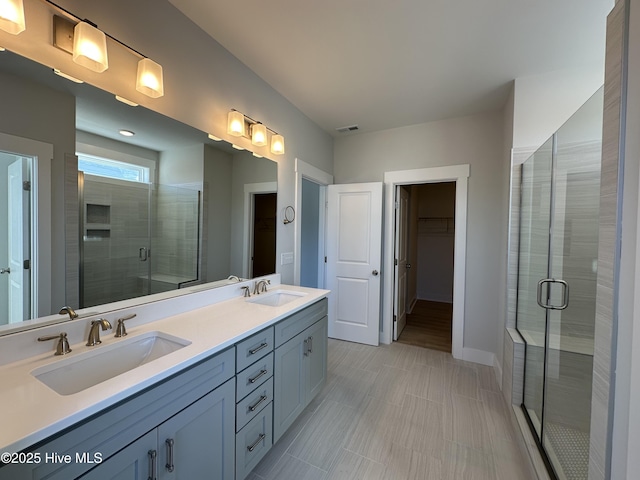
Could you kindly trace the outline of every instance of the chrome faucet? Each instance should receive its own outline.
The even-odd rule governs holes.
[[[110,322],[102,318],[96,319],[98,320],[91,321],[91,326],[89,332],[88,340],[86,346],[93,346],[97,345],[101,343],[99,329],[100,327],[104,331],[112,328]]]
[[[78,317],[78,314],[69,306],[64,306],[60,309],[59,314],[62,315],[68,314],[70,319],[71,320],[72,320]]]
[[[234,275],[230,275],[227,280],[233,280],[239,283],[241,280],[238,276]]]
[[[254,294],[259,294],[262,292],[267,292],[267,285],[270,284],[270,280],[266,280],[262,279],[264,280],[257,281],[254,286]]]

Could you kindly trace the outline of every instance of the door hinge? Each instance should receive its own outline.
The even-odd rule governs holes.
[[[399,202],[396,201],[394,204],[394,207],[396,210],[399,209]]]
[[[398,260],[396,259],[394,259],[394,265],[397,266],[398,264]]]
[[[395,314],[393,317],[393,322],[397,322],[397,317]]]
[[[324,259],[324,263],[327,263],[327,256],[325,256]]]
[[[31,189],[31,182],[27,180],[28,181],[23,181],[23,190],[26,191],[30,191]]]
[[[23,267],[25,270],[29,270],[30,268],[30,259],[29,261],[28,259],[23,261]]]

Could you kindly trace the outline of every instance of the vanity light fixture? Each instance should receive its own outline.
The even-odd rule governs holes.
[[[71,54],[75,62],[93,71],[100,73],[108,69],[107,37],[111,40],[121,45],[139,58],[136,80],[136,90],[152,98],[164,96],[163,75],[162,66],[147,57],[131,47],[105,32],[98,29],[96,25],[88,20],[80,18],[49,0],[43,0],[62,15],[53,15],[53,45]]]
[[[253,145],[258,146],[263,146],[267,145],[267,130],[266,126],[260,123],[255,123],[250,126],[251,137],[251,141]]]
[[[95,26],[85,20],[76,24],[74,28],[73,53],[73,61],[78,64],[98,73],[104,72],[109,66],[105,33],[100,30]]]
[[[284,138],[283,136],[278,134],[274,134],[271,139],[271,153],[279,155],[285,153]]]
[[[260,122],[232,108],[228,115],[228,128],[227,132],[231,135],[240,137],[244,136],[248,138],[245,132],[248,130],[251,139],[251,143],[256,146],[266,146],[268,143],[268,132],[272,133],[270,149],[271,153],[279,155],[285,153],[284,141],[284,137]]]
[[[131,137],[135,135],[135,132],[128,130],[122,129],[118,131],[120,134],[127,137]]]
[[[77,78],[63,72],[58,69],[54,68],[53,72],[57,75],[73,82],[76,83],[80,84],[84,83],[83,81]]]
[[[242,113],[235,110],[231,110],[228,115],[228,124],[227,133],[233,136],[240,137],[245,135],[245,117]]]
[[[24,13],[23,0],[0,0],[0,29],[12,34],[16,35],[25,30],[25,18]]]
[[[125,98],[118,95],[115,95],[116,100],[117,100],[129,106],[133,107],[137,107],[139,104]]]

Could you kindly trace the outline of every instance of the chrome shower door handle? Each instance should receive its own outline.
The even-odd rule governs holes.
[[[537,302],[539,306],[545,309],[554,310],[563,310],[567,308],[569,303],[569,286],[567,281],[550,278],[539,280],[537,287]],[[562,300],[560,305],[555,305],[543,303],[542,298],[542,288],[544,284],[554,284],[554,283],[562,285]]]
[[[146,247],[140,247],[139,250],[139,260],[143,262],[146,261],[147,261],[148,256]]]

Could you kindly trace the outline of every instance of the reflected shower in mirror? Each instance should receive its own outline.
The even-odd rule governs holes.
[[[19,195],[26,199],[19,207],[34,218],[8,221],[17,202],[0,202],[0,222],[5,232],[30,234],[20,240],[22,252],[12,251],[23,267],[0,276],[0,334],[11,330],[24,319],[56,314],[65,303],[103,313],[112,307],[103,304],[136,297],[145,302],[145,295],[206,283],[208,288],[228,284],[230,275],[245,278],[275,272],[275,252],[277,164],[265,158],[256,158],[251,152],[234,149],[229,143],[213,141],[203,132],[139,106],[133,107],[117,101],[113,95],[86,84],[76,84],[55,75],[50,69],[7,51],[0,53],[0,78],[5,89],[0,94],[4,107],[0,127],[0,181],[8,182],[8,167],[22,157],[15,147],[8,148],[4,139],[13,138],[53,145],[53,159],[35,158],[35,168],[25,172],[39,193],[51,190],[50,213],[38,211],[38,203],[26,188]],[[9,267],[10,249],[5,234],[0,241],[0,268]],[[20,290],[11,292],[15,272],[24,281]],[[50,247],[50,256],[33,254],[43,245]],[[51,229],[42,228],[42,219],[49,215]],[[123,136],[121,129],[134,135]]]

